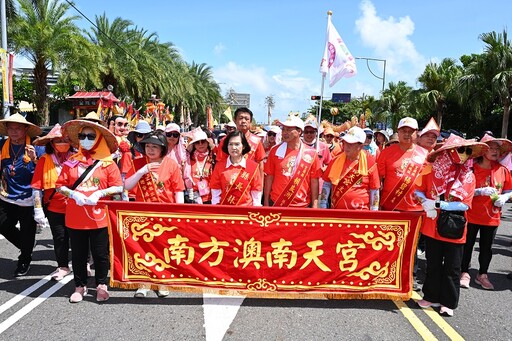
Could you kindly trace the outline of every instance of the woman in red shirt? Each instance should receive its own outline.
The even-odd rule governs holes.
[[[78,152],[70,157],[65,163],[56,184],[57,191],[72,200],[67,201],[65,220],[70,239],[72,251],[72,262],[76,291],[70,296],[69,303],[76,303],[82,301],[84,296],[87,292],[87,260],[90,248],[95,265],[96,301],[106,301],[109,297],[107,285],[108,281],[109,259],[109,241],[106,212],[103,205],[97,205],[99,199],[121,193],[123,189],[120,171],[110,155],[118,149],[116,137],[105,127],[93,122],[84,120],[73,120],[65,123],[62,127],[63,135],[68,137],[73,145],[79,145]]]
[[[509,170],[498,162],[499,158],[509,153],[512,148],[512,142],[506,139],[497,139],[487,134],[479,141],[488,144],[489,149],[484,155],[476,159],[473,166],[473,170],[476,180],[476,188],[471,208],[468,212],[467,236],[462,261],[460,284],[461,288],[469,288],[470,280],[469,267],[477,234],[480,233],[479,246],[479,272],[474,281],[486,290],[493,290],[494,286],[488,278],[488,269],[492,256],[492,246],[501,217],[501,208],[512,195],[512,181]]]
[[[230,155],[225,161],[219,162],[216,166],[211,179],[212,204],[234,205],[241,206],[261,206],[263,183],[259,167],[257,163],[244,157],[251,149],[247,140],[242,132],[236,130],[228,134],[222,147],[224,153]]]

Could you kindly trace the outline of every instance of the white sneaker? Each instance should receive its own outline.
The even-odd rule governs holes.
[[[158,297],[163,298],[163,297],[167,297],[170,293],[169,291],[164,288],[166,287],[160,286],[158,290],[156,292]]]
[[[139,288],[134,295],[135,298],[145,298],[147,295],[149,291],[149,289],[143,288]]]

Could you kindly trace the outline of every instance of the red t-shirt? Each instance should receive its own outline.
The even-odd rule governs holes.
[[[43,195],[43,204],[47,205],[47,209],[52,212],[64,214],[66,212],[67,198],[53,189],[45,189]],[[44,165],[48,157],[42,157],[37,164],[34,173],[32,180],[31,185],[34,189],[43,190],[44,176]],[[50,196],[55,192],[53,196],[50,201]]]
[[[91,205],[78,206],[73,198],[67,201],[65,219],[65,223],[67,227],[75,229],[96,229],[108,226],[108,218],[105,210],[102,205],[91,206]],[[100,165],[95,170],[88,174],[87,179],[80,184],[75,190],[87,196],[91,195],[95,191],[109,188],[113,186],[121,186],[123,185],[119,168],[114,162],[110,162],[107,166]],[[70,188],[79,177],[78,171],[79,167],[85,170],[85,167],[78,165],[71,167],[66,163],[63,167],[56,184],[56,188],[64,186]]]
[[[156,184],[156,191],[161,202],[168,203],[175,203],[175,193],[184,191],[185,188],[183,180],[181,176],[180,168],[174,160],[166,156],[165,156],[156,173],[156,178],[154,178]],[[137,185],[131,191],[135,196],[135,201],[144,201],[138,185]],[[125,178],[131,177],[135,172],[134,168],[132,168]]]
[[[377,162],[379,176],[384,179],[380,197],[381,199],[381,205],[383,210],[389,210],[393,208],[389,207],[386,207],[386,199],[393,191],[402,178],[404,173],[403,173],[412,158],[418,158],[415,163],[421,162],[425,166],[426,162],[417,157],[415,152],[417,148],[420,148],[419,152],[426,155],[426,150],[416,145],[411,149],[406,151],[402,150],[398,144],[394,144],[384,149],[379,155]],[[403,198],[394,209],[400,211],[423,211],[422,207],[414,195],[417,185],[413,184]]]
[[[236,180],[241,169],[246,168],[251,163],[255,166],[255,173],[247,188],[239,202],[238,206],[252,206],[253,202],[251,194],[251,191],[262,191],[263,185],[262,176],[258,166],[254,161],[246,160],[246,166],[239,165],[235,166],[231,164],[227,167],[228,158],[225,162],[217,163],[213,172],[210,183],[210,188],[222,191],[221,198],[221,202],[223,201],[232,184]]]
[[[496,162],[492,164],[491,169],[485,169],[475,163],[473,171],[476,179],[476,188],[489,187],[496,187],[500,195],[503,191],[512,189],[512,182],[510,174],[507,168]],[[472,208],[467,213],[468,221],[474,224],[489,226],[499,226],[501,217],[501,208],[494,206],[490,196],[475,196],[472,203]]]
[[[300,160],[293,161],[298,157],[300,149],[294,150],[286,148],[284,158],[277,156],[276,153],[283,144],[279,144],[271,149],[266,163],[265,164],[265,174],[273,176],[273,182],[270,194],[270,199],[275,202],[285,190],[289,182],[295,178],[294,170]],[[301,186],[296,192],[295,198],[291,202],[290,207],[308,207],[311,201],[310,184],[311,179],[318,179],[321,175],[321,171],[320,164],[317,157],[314,157],[312,161],[310,169]],[[312,148],[303,143],[302,148],[312,150]]]
[[[249,133],[248,141],[250,145],[253,152],[245,155],[246,159],[252,160],[258,163],[264,160],[266,156],[266,154],[262,143],[261,138],[251,133]],[[223,146],[226,141],[226,138],[223,138],[220,142],[218,146],[218,151],[216,157],[217,162],[223,162],[227,159],[228,155],[222,150]]]
[[[467,228],[465,228],[462,238],[458,239],[452,239],[441,237],[437,232],[437,219],[431,219],[425,216],[421,230],[422,234],[437,240],[458,244],[463,244],[466,240],[466,236]],[[434,171],[427,174],[423,175],[421,183],[418,190],[424,193],[428,199],[436,200],[435,193],[433,186],[433,175]],[[474,173],[470,172],[467,174],[462,187],[468,194],[461,202],[467,205],[471,208],[472,201],[475,189]],[[455,201],[460,201],[458,198],[454,197]],[[387,147],[383,152],[388,149]],[[467,217],[467,211],[465,215]]]
[[[364,176],[349,189],[338,202],[336,207],[331,207],[335,209],[351,209],[368,210],[370,205],[370,190],[379,189],[380,187],[380,180],[376,164],[375,158],[367,153],[368,175]],[[337,158],[335,158],[329,165],[323,175],[323,181],[331,182],[328,176],[332,168],[334,163]],[[347,171],[352,162],[346,160],[341,173],[343,179],[343,176]],[[331,196],[335,193],[337,186],[332,185]],[[357,163],[355,167],[358,167]]]

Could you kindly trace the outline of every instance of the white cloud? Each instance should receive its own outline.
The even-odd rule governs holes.
[[[220,56],[226,50],[226,46],[224,44],[220,43],[218,43],[218,44],[214,46],[213,52],[216,56]]]
[[[408,16],[401,17],[397,19],[391,16],[387,18],[383,18],[378,15],[375,7],[371,1],[367,0],[363,0],[360,7],[362,12],[361,17],[356,20],[356,31],[360,34],[363,44],[368,47],[373,49],[377,58],[386,59],[387,63],[386,68],[386,72],[388,79],[386,82],[393,81],[397,77],[410,83],[414,84],[416,78],[423,70],[427,62],[426,58],[418,52],[411,38],[414,32],[415,26],[411,18]]]

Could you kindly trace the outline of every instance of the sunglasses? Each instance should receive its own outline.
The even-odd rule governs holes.
[[[85,140],[87,137],[87,139],[92,141],[96,139],[96,134],[92,134],[92,133],[90,134],[78,133],[78,139],[81,140]]]
[[[207,143],[207,141],[205,140],[200,140],[195,142],[196,144],[200,144]]]
[[[143,133],[136,133],[136,137],[139,138],[143,138],[145,134]]]
[[[470,155],[472,154],[472,148],[468,147],[460,147],[456,149],[459,154],[467,153],[465,154]]]
[[[166,137],[172,137],[177,138],[181,135],[180,134],[179,132],[167,132],[165,133]]]
[[[267,135],[268,136],[272,136],[270,137],[275,136],[276,136],[276,133],[272,132],[268,132]]]
[[[315,134],[316,132],[316,130],[306,130],[305,129],[304,134]]]
[[[128,123],[124,123],[118,122],[116,125],[119,127],[128,127]]]

